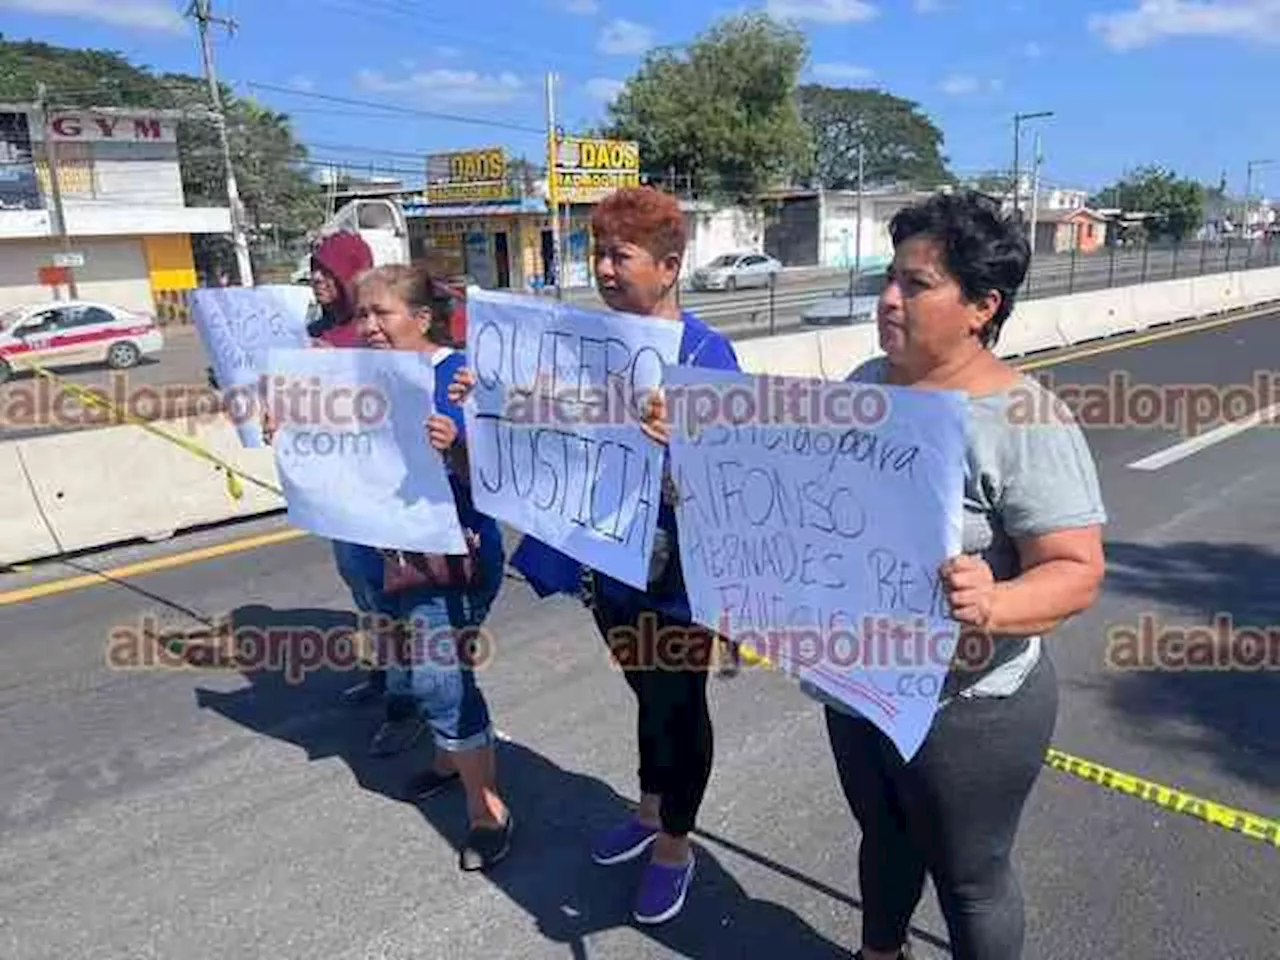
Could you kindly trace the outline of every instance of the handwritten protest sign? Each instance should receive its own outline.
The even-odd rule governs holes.
[[[666,377],[672,421],[672,469],[677,489],[681,560],[694,619],[769,660],[822,695],[854,708],[884,731],[908,760],[927,734],[959,636],[937,574],[942,562],[960,551],[966,410],[960,395],[853,383],[833,383],[674,367]]]
[[[274,347],[305,347],[310,341],[306,332],[307,314],[312,301],[311,288],[303,286],[276,285],[247,288],[204,288],[193,291],[191,301],[193,320],[215,373],[228,412],[244,447],[262,447],[260,426],[261,380],[265,367],[267,351]]]
[[[462,554],[466,552],[454,498],[440,453],[428,444],[425,423],[434,410],[434,370],[429,356],[417,352],[364,349],[276,349],[270,350],[266,361],[267,401],[277,427],[272,443],[291,524],[325,537],[370,546],[421,552]]]
[[[468,294],[468,363],[477,378],[466,411],[473,497],[477,508],[600,572],[641,589],[645,588],[660,504],[664,451],[640,429],[645,400],[661,383],[664,365],[676,361],[684,325],[673,321],[598,312],[553,301],[473,289]]]

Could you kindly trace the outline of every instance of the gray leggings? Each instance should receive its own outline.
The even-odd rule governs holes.
[[[955,699],[939,711],[928,737],[909,765],[903,763],[891,741],[867,720],[826,709],[828,730],[842,788],[862,831],[859,862],[864,947],[890,953],[905,944],[910,922],[921,895],[926,871],[931,876],[944,914],[954,960],[1018,960],[1024,941],[1024,901],[1009,858],[1025,801],[1037,778],[1055,726],[1057,709],[1057,677],[1044,649],[1040,660],[1013,697]]]

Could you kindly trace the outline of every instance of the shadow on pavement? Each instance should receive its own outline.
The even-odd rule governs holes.
[[[1107,589],[1151,602],[1133,622],[1113,625],[1108,644],[1115,659],[1131,648],[1140,662],[1124,670],[1132,656],[1111,667],[1118,677],[1109,694],[1114,708],[1141,721],[1149,731],[1148,738],[1179,750],[1200,752],[1232,775],[1274,791],[1280,790],[1280,715],[1275,706],[1280,696],[1280,554],[1249,545],[1191,542],[1156,545],[1107,543]],[[1192,733],[1161,730],[1161,721],[1189,721],[1198,728]]]
[[[600,779],[567,771],[530,748],[504,740],[499,747],[498,770],[504,795],[516,818],[517,830],[510,856],[486,877],[532,918],[543,938],[566,946],[571,957],[587,957],[586,937],[615,927],[631,926],[676,954],[697,957],[787,956],[789,960],[849,957],[853,951],[826,939],[793,912],[777,904],[751,899],[703,844],[695,842],[699,864],[685,910],[675,921],[652,929],[635,924],[630,914],[642,861],[606,869],[591,863],[588,852],[592,836],[631,810],[630,803]],[[340,702],[340,691],[357,680],[357,673],[328,669],[313,670],[300,682],[292,682],[280,669],[240,670],[250,686],[231,692],[197,689],[197,703],[247,728],[303,748],[309,760],[341,757],[363,788],[404,803],[407,778],[431,762],[429,733],[406,755],[382,760],[369,755],[369,741],[381,715],[377,707],[351,708]],[[234,612],[233,623],[239,628],[328,631],[355,629],[354,614],[324,609],[281,610],[250,605]],[[419,804],[422,817],[456,851],[466,833],[465,802],[457,787]],[[771,861],[715,838],[721,844],[853,906],[856,902]],[[208,663],[217,646],[192,635],[187,644],[187,659]],[[446,874],[459,869],[452,853],[429,868]]]

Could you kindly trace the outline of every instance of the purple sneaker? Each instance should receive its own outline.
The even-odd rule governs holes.
[[[644,924],[660,924],[672,919],[682,910],[694,871],[695,861],[691,853],[689,862],[683,866],[666,866],[651,862],[646,867],[641,880],[640,890],[634,915],[637,922]]]
[[[643,825],[634,818],[603,835],[596,844],[592,854],[594,862],[603,866],[610,866],[623,863],[634,859],[643,853],[657,837],[658,829]]]

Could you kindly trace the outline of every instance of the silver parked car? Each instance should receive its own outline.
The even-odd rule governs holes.
[[[782,269],[782,264],[773,257],[760,253],[742,252],[722,255],[695,271],[692,276],[692,288],[699,291],[720,290],[732,291],[738,289],[753,287],[769,287],[772,277]]]
[[[847,286],[812,304],[802,312],[802,322],[808,324],[845,324],[874,322],[879,298],[887,283],[887,275],[884,267],[875,271],[862,273],[852,285]]]

